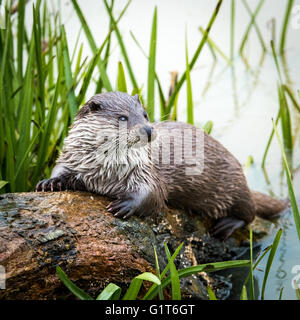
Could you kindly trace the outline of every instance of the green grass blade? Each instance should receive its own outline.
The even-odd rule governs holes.
[[[282,300],[283,289],[285,289],[283,287],[280,289],[279,300]]]
[[[44,70],[45,70],[43,61],[42,57],[43,55],[42,53],[41,40],[42,42],[41,35],[40,17],[39,12],[39,7],[38,5],[36,9],[34,5],[33,6],[33,25],[35,44],[35,55],[37,72],[38,94],[36,101],[37,112],[40,118],[41,124],[44,120],[45,114],[45,93],[44,95],[45,87]]]
[[[58,106],[58,97],[61,90],[61,83],[63,71],[63,55],[62,52],[58,60],[58,75],[53,98],[52,103],[45,122],[45,128],[43,128],[44,124],[41,126],[40,130],[44,130],[40,140],[38,152],[37,157],[37,161],[33,177],[33,185],[35,186],[42,173],[44,169],[44,166],[47,160],[47,150],[49,149],[49,145],[51,134],[54,130],[55,120],[57,116],[59,104]]]
[[[112,283],[109,283],[105,288],[98,296],[96,299],[97,300],[119,300],[121,293],[121,288],[118,286]]]
[[[300,112],[300,106],[295,97],[294,96],[293,92],[292,91],[288,86],[283,84],[282,86],[284,90],[288,95],[290,98],[292,102],[292,103],[297,111]]]
[[[134,278],[131,283],[123,298],[123,300],[136,300],[137,297],[141,287],[143,281],[149,281],[156,284],[156,285],[160,285],[162,283],[161,282],[157,276],[151,273],[147,272],[144,273]]]
[[[260,262],[269,251],[271,248],[271,246],[270,246],[266,248],[263,253],[256,262],[253,267],[253,270],[255,270],[257,266],[258,266]],[[250,278],[250,272],[244,282],[245,287],[248,282]]]
[[[5,181],[1,180],[0,183],[0,191],[7,183],[8,185],[8,181]]]
[[[209,40],[211,39],[209,37],[207,40],[208,47],[211,53],[212,57],[215,63],[217,60],[217,56],[215,52],[215,50],[213,46],[213,42]],[[199,29],[203,35],[204,30],[200,25]]]
[[[250,168],[254,163],[254,160],[252,156],[250,155],[249,155],[246,161],[244,166],[244,170],[246,170]]]
[[[267,155],[273,138],[274,134],[274,130],[273,127],[269,138],[267,144],[266,149],[265,149],[262,161],[261,167],[264,168],[265,168],[265,164]],[[278,122],[280,118],[280,116],[281,112],[280,107],[275,121],[276,127],[278,123]]]
[[[243,285],[241,294],[240,299],[241,300],[248,300],[247,292],[246,287],[247,286]]]
[[[165,118],[165,114],[166,102],[163,91],[161,85],[160,81],[156,73],[155,72],[156,82],[158,87],[160,103],[160,117],[161,121]]]
[[[279,51],[280,49],[280,54],[283,54],[285,46],[287,29],[289,21],[291,15],[292,7],[293,9],[294,0],[288,0],[286,8],[285,16],[284,17],[283,24],[281,32],[280,42],[280,46]]]
[[[185,268],[185,269],[178,270],[178,274],[180,279],[185,278],[194,274],[205,271],[206,272],[212,272],[222,270],[229,268],[244,267],[249,266],[250,261],[248,260],[233,260],[235,261],[230,261],[211,263],[204,264]],[[147,299],[150,300],[154,298],[158,293],[158,290],[156,286],[148,295],[147,293]],[[164,288],[171,283],[171,280],[170,275],[163,280],[161,285],[163,289]]]
[[[113,26],[111,22],[110,20],[109,28],[108,39],[105,52],[104,59],[103,58],[105,67],[107,69],[108,64],[109,60],[111,45],[111,36],[112,32],[111,31],[113,30]],[[111,3],[110,10],[113,10],[114,4],[115,3],[114,0],[112,0]],[[119,20],[122,14],[121,12],[121,15],[119,16]],[[126,10],[126,6],[125,9],[123,10]]]
[[[159,265],[158,260],[157,253],[155,247],[153,246],[155,258],[156,274],[160,281],[161,281],[161,277]],[[163,292],[161,286],[162,285],[158,285],[159,294],[159,298],[160,300],[164,300]]]
[[[108,37],[106,49],[104,59],[103,58],[105,68],[107,69],[108,64],[109,60],[111,43],[111,35],[114,30],[114,28],[111,21],[110,22]],[[131,2],[131,0],[128,0],[126,4],[120,14],[117,20],[116,19],[116,24],[118,24],[124,14],[129,6]],[[102,81],[102,79],[100,78],[97,82],[97,84],[96,93],[101,92],[102,86],[103,86]],[[112,0],[111,3],[110,9],[112,12],[114,4],[114,0]]]
[[[285,96],[285,92],[289,93],[286,86],[282,83],[282,77],[275,49],[273,39],[270,43],[273,56],[276,68],[280,83],[278,87],[279,111],[275,122],[277,127],[279,119],[281,119],[282,131],[284,139],[284,143],[285,149],[288,153],[288,161],[291,166],[291,156],[293,144],[291,124],[290,116],[287,101]],[[264,154],[262,162],[262,168],[264,168],[267,155],[270,145],[274,135],[274,130],[273,128],[267,144]],[[294,104],[293,100],[290,95],[293,103]]]
[[[86,293],[81,289],[74,284],[67,276],[59,266],[57,266],[56,269],[57,274],[60,279],[69,290],[76,296],[80,299],[83,300],[93,300],[93,298]]]
[[[11,11],[9,10],[7,17],[7,22],[5,36],[4,41],[2,40],[4,42],[4,46],[2,42],[1,53],[1,72],[2,78],[4,75],[4,71],[7,66],[8,56],[9,51],[11,42],[12,40],[12,29],[11,22],[12,24],[11,17]]]
[[[209,300],[217,300],[216,296],[215,295],[215,294],[210,286],[208,286],[206,287],[209,298]]]
[[[83,48],[83,42],[80,46],[78,53],[76,62],[75,67],[74,74],[74,78],[77,79],[78,74],[79,74],[82,67],[84,63],[85,62],[81,63],[82,52]],[[72,61],[71,62],[72,64]]]
[[[75,57],[75,53],[76,53],[79,42],[80,37],[82,29],[81,27],[80,29],[76,38],[76,39],[73,51],[71,58],[71,63],[72,65]],[[81,46],[79,50],[81,49],[82,50],[81,48],[83,44],[81,44]]]
[[[147,98],[147,111],[149,118],[149,119],[152,123],[154,120],[155,95],[155,68],[156,54],[157,22],[157,7],[155,7],[152,23],[152,28],[149,49],[149,54],[148,73],[148,77]]]
[[[213,123],[210,119],[209,121],[207,121],[203,127],[203,130],[208,134],[210,134],[213,128]]]
[[[106,42],[100,47],[100,48],[95,55],[89,65],[89,67],[84,77],[84,79],[80,90],[78,95],[76,99],[77,103],[77,104],[79,107],[82,103],[85,97],[85,95],[91,80],[93,72],[100,58],[100,55],[104,47]]]
[[[98,50],[97,46],[90,29],[82,12],[76,0],[71,0],[72,3],[79,19],[81,23],[83,29],[85,33],[91,49],[94,55],[96,54]],[[108,76],[106,72],[105,66],[102,60],[100,58],[99,61],[98,66],[101,75],[104,87],[109,91],[113,90]]]
[[[250,228],[250,284],[249,288],[250,294],[250,300],[254,300],[255,297],[254,286],[253,269],[254,271],[253,262],[253,235],[252,228]]]
[[[211,263],[203,264],[182,269],[178,270],[179,278],[184,278],[196,273],[203,272],[203,271],[208,272],[213,272],[223,270],[229,268],[244,267],[249,266],[250,262],[249,260],[234,260],[232,261],[228,261]]]
[[[197,60],[207,40],[207,38],[214,22],[217,16],[221,6],[223,0],[219,0],[211,17],[207,26],[205,30],[205,32],[197,48],[189,65],[189,70],[191,71]],[[174,104],[176,97],[180,90],[183,84],[186,79],[186,72],[184,72],[174,89],[174,90],[168,102],[168,104],[166,110],[166,114],[169,115],[172,107]]]
[[[292,161],[292,155],[293,143],[292,130],[291,123],[290,114],[287,102],[284,91],[282,85],[278,85],[278,93],[280,109],[280,114],[282,133],[283,139],[283,143],[287,157],[290,167],[292,167],[291,163]]]
[[[266,49],[266,46],[263,39],[260,31],[255,21],[256,18],[264,2],[264,0],[261,0],[255,10],[253,14],[247,2],[248,1],[243,0],[243,3],[246,8],[248,12],[251,17],[251,20],[247,28],[242,41],[240,47],[239,51],[241,55],[242,55],[244,47],[247,41],[250,31],[253,25],[256,30],[258,37],[261,43],[262,48],[265,53]]]
[[[140,49],[142,54],[144,55],[146,59],[149,59],[149,57],[142,47],[141,45],[131,30],[130,33],[130,34],[132,38],[136,44],[139,49]]]
[[[24,84],[22,92],[22,99],[20,107],[20,112],[18,116],[18,130],[22,133],[18,141],[16,155],[16,164],[18,165],[22,160],[30,142],[30,138],[31,124],[33,109],[32,110],[33,103],[34,77],[31,75],[34,74],[34,54],[35,46],[34,35],[34,31],[32,31],[32,35],[30,43],[30,49],[26,69],[24,80]],[[29,162],[28,158],[24,162],[19,175],[16,180],[16,191],[22,191],[27,190],[27,188],[29,169],[28,171]]]
[[[162,284],[161,283],[161,282],[157,276],[152,273],[148,272],[146,272],[141,274],[134,278],[147,281],[157,284],[158,285]]]
[[[63,41],[63,51],[64,67],[64,71],[65,79],[68,90],[68,97],[69,111],[71,120],[71,124],[72,123],[76,115],[78,108],[77,102],[76,100],[74,88],[73,83],[73,79],[71,67],[71,63],[69,54],[67,41],[64,27],[62,24],[61,29],[61,34]]]
[[[273,260],[279,243],[281,237],[282,231],[282,229],[279,229],[277,233],[273,242],[272,247],[270,251],[266,266],[266,270],[265,270],[262,288],[261,299],[264,300],[264,297],[266,285],[268,277]]]
[[[284,167],[287,178],[287,180],[289,192],[290,199],[293,212],[294,219],[297,232],[299,240],[300,240],[300,216],[299,209],[297,203],[296,197],[294,191],[291,175],[289,167],[283,146],[276,127],[274,121],[273,122],[273,127],[276,134],[281,151],[283,159]]]
[[[187,33],[185,36],[185,45],[186,63],[186,78],[187,96],[187,121],[188,123],[193,125],[194,124],[193,111],[193,105],[192,88],[190,74],[189,62],[188,57],[188,50],[187,37]]]
[[[125,63],[126,66],[129,74],[130,79],[134,88],[134,89],[138,90],[139,89],[130,61],[124,44],[123,39],[120,32],[116,22],[114,18],[111,10],[106,0],[104,0],[104,2],[106,9],[108,13],[115,32]]]
[[[300,288],[297,282],[296,281],[295,279],[294,281],[295,291],[297,299],[298,300],[300,301]]]
[[[23,78],[23,57],[24,37],[24,32],[25,28],[24,24],[25,10],[26,0],[20,0],[18,3],[18,25],[17,44],[17,54],[18,74],[21,81]]]
[[[136,298],[139,292],[142,285],[143,280],[138,279],[134,278],[131,283],[122,300],[136,300]]]
[[[166,100],[162,89],[161,83],[158,76],[156,72],[155,73],[155,78],[158,88],[160,101],[161,111],[161,119],[162,121],[165,117]],[[130,31],[130,34],[132,38],[138,47],[141,51],[144,56],[149,60],[149,58],[138,41],[134,35],[132,31]]]
[[[234,38],[235,32],[234,34],[235,22],[235,0],[231,0],[231,11],[230,28],[230,60],[233,61],[234,55]]]
[[[33,149],[37,140],[37,139],[44,128],[44,126],[45,122],[44,122],[31,140],[31,141],[27,149],[22,158],[18,164],[17,168],[14,175],[14,179],[17,180],[19,176],[19,174],[24,162],[25,162],[28,157],[28,156]],[[38,175],[41,176],[41,171],[38,171],[38,169],[36,169],[35,172],[38,172]],[[33,178],[33,185],[35,185],[36,179],[37,178]]]
[[[172,121],[177,121],[177,109],[178,101],[179,93],[178,93],[175,98],[173,112],[171,117]],[[165,112],[165,118],[162,120],[166,120],[166,119],[168,115]]]
[[[159,290],[159,289],[163,289],[162,288],[158,288],[158,285],[154,284],[148,291],[143,298],[143,300],[147,300],[151,299],[156,296]],[[176,257],[179,253],[183,245],[183,241],[178,247],[173,254],[171,258],[172,261],[174,261]],[[168,271],[170,267],[170,263],[169,261],[167,265],[164,269],[160,276],[160,277],[162,280]],[[152,293],[155,292],[157,293]]]
[[[164,243],[166,253],[168,260],[170,264],[170,273],[172,292],[172,300],[181,300],[181,293],[179,277],[178,272],[174,263],[171,258],[171,255],[168,248],[166,243]]]
[[[7,186],[11,192],[15,191],[14,179],[15,161],[15,149],[16,145],[14,137],[15,131],[15,120],[12,116],[12,111],[8,107],[11,103],[9,96],[11,96],[11,84],[13,77],[11,68],[12,64],[11,61],[13,54],[12,50],[13,48],[13,32],[11,14],[11,7],[8,7],[8,1],[5,9],[6,29],[4,30],[0,30],[0,92],[1,90],[0,99],[0,112],[1,116],[0,121],[0,155],[1,175],[0,180],[5,179],[11,183]],[[5,94],[3,94],[4,90]]]
[[[215,52],[218,52],[223,59],[229,64],[233,63],[232,62],[220,48],[208,35],[207,39],[207,42],[215,56]],[[199,29],[204,36],[205,31],[200,25]]]
[[[126,92],[127,94],[127,87],[125,75],[123,66],[121,62],[122,61],[119,61],[118,66],[117,84],[117,90],[122,92]]]
[[[48,81],[48,87],[52,87],[54,84],[54,59],[53,61],[54,56],[53,51],[54,51],[54,47],[56,43],[56,35],[55,33],[53,37],[52,30],[51,21],[52,20],[48,19],[48,37],[50,40],[48,44],[48,57],[49,55],[48,61],[50,61]]]
[[[270,43],[271,47],[272,53],[275,63],[276,67],[280,82],[280,84],[283,84],[282,77],[280,69],[279,64],[276,53],[273,40],[272,39]]]

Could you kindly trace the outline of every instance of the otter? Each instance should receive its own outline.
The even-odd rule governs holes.
[[[250,223],[256,215],[266,219],[274,219],[288,206],[285,202],[249,189],[241,164],[223,145],[200,129],[185,123],[168,121],[150,124],[148,116],[137,95],[133,96],[122,92],[109,92],[95,95],[80,108],[65,140],[63,148],[49,179],[41,180],[36,187],[36,191],[51,191],[74,190],[88,191],[110,197],[112,201],[106,209],[115,216],[126,219],[134,214],[138,216],[155,215],[166,205],[210,217],[215,221],[209,232],[215,237],[225,240],[237,229]]]

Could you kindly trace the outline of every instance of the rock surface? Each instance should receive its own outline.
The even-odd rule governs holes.
[[[93,194],[80,192],[54,192],[52,193],[20,193],[0,195],[0,265],[4,266],[6,273],[6,290],[0,290],[0,299],[65,299],[74,297],[61,282],[56,274],[55,268],[59,264],[72,281],[93,297],[97,296],[108,283],[112,282],[120,286],[125,291],[134,277],[143,272],[155,272],[154,245],[157,250],[161,271],[167,263],[163,242],[167,242],[172,254],[182,241],[184,244],[175,262],[177,269],[204,263],[236,259],[248,248],[248,233],[246,228],[236,233],[235,237],[223,242],[212,238],[205,232],[210,223],[200,217],[168,208],[154,222],[152,218],[142,219],[135,217],[125,220],[115,218],[105,210],[110,199]],[[208,283],[214,288],[218,298],[225,299],[230,294],[231,280],[218,274],[208,274],[204,273],[181,280],[183,298],[207,299],[206,287]],[[257,218],[252,227],[257,238],[267,234],[273,223],[262,223]]]

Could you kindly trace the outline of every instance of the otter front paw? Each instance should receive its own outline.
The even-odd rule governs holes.
[[[65,189],[63,186],[62,179],[59,177],[54,177],[56,178],[45,179],[40,181],[36,186],[36,190],[37,192],[40,191],[44,192],[47,191],[61,191]]]
[[[131,199],[126,199],[128,200],[117,200],[110,203],[107,207],[108,212],[112,213],[115,217],[119,217],[119,218],[123,217],[123,219],[125,219],[131,216],[137,211],[138,207],[135,200]]]

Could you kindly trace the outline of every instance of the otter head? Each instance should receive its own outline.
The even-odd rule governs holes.
[[[119,132],[118,139],[123,139],[129,147],[138,147],[143,146],[155,139],[156,135],[155,131],[151,125],[147,113],[140,102],[138,94],[134,96],[121,92],[107,92],[109,93],[98,94],[94,95],[79,111],[76,117],[75,122],[83,118],[90,118],[99,122],[99,135],[106,135],[107,139],[111,139],[116,137],[116,133]]]
[[[150,142],[155,139],[156,134],[150,123],[146,112],[140,102],[138,96],[131,96],[122,92],[109,92],[95,95],[79,110],[68,136],[65,141],[64,148],[65,159],[69,156],[72,158],[76,157],[78,164],[80,161],[85,168],[92,166],[96,168],[100,166],[106,167],[118,167],[120,164],[128,166],[140,166],[150,161],[148,156],[150,148]],[[90,164],[87,167],[86,163]]]

